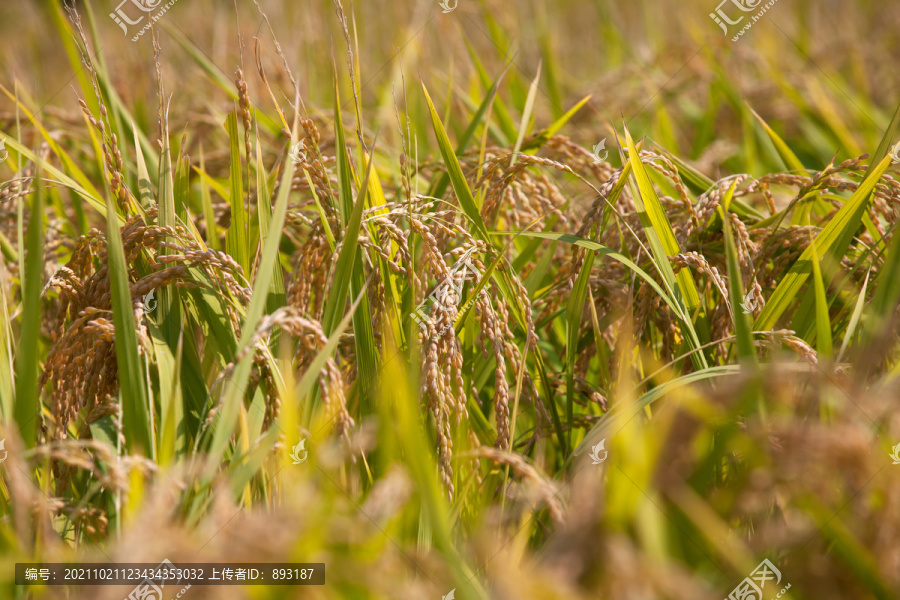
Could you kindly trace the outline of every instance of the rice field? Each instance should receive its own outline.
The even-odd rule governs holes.
[[[500,599],[731,600],[900,598],[900,237],[894,235],[900,212],[900,4],[845,0],[636,2],[451,0],[356,4],[343,0],[169,0],[23,0],[0,5],[0,514],[0,599]],[[17,577],[16,564],[63,563],[112,568],[166,563],[186,569],[212,563],[259,566],[266,581],[246,581],[104,585]],[[314,578],[284,582],[286,563],[316,564]]]

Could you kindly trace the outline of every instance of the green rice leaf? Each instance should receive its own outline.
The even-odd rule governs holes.
[[[362,255],[358,242],[362,213],[365,207],[374,160],[369,160],[355,205],[352,196],[352,174],[349,161],[349,150],[346,144],[340,109],[338,91],[335,85],[335,117],[338,187],[346,230],[335,270],[335,281],[326,302],[323,328],[328,336],[333,332],[347,303],[348,296],[354,296],[361,293],[365,286]],[[364,295],[359,311],[354,312],[353,323],[354,336],[357,354],[358,381],[361,406],[368,411],[371,407],[367,406],[369,394],[368,386],[375,382],[377,371],[377,360],[368,297]]]
[[[16,358],[13,346],[13,340],[6,287],[0,284],[0,418],[5,422],[15,422],[15,409],[14,402],[16,394],[15,382]]]
[[[44,258],[44,227],[43,188],[38,184],[35,190],[27,234],[24,279],[21,284],[23,308],[19,342],[16,357],[16,393],[14,405],[14,415],[24,447],[29,449],[35,446],[38,424],[37,419],[41,409],[41,391],[39,385],[40,368],[39,363],[39,351],[41,308],[41,294]],[[19,215],[21,227],[22,211]]]
[[[860,217],[853,216],[834,244],[833,249],[819,248],[820,255],[828,266],[837,264],[846,253],[859,225],[860,218],[877,243],[878,248],[883,250],[883,244],[867,213],[867,208],[863,208],[860,213]],[[892,120],[884,134],[871,162],[861,185],[865,185],[873,178],[879,179],[884,172],[878,173],[873,167],[881,162],[888,154],[900,128],[900,105],[899,103]],[[814,290],[808,290],[795,313],[790,327],[798,332],[799,337],[809,340],[814,329],[814,321],[812,317],[815,313],[812,309],[815,301]],[[825,269],[825,286],[828,290],[836,269]],[[890,274],[889,270],[879,275],[879,279]],[[876,285],[876,289],[881,289],[880,280]]]
[[[97,190],[92,187],[84,187],[55,167],[51,163],[32,151],[4,132],[0,131],[1,137],[5,145],[33,163],[45,173],[49,174],[58,183],[70,189],[86,201],[102,215],[106,217],[106,206]],[[119,215],[119,221],[124,224],[124,219]]]
[[[533,111],[535,98],[537,91],[541,73],[541,63],[539,63],[536,75],[530,86],[518,131],[518,135],[513,152],[512,160],[513,164],[516,160],[524,139],[527,134]]]
[[[173,192],[173,197],[175,213],[179,221],[187,227],[189,231],[193,230],[194,225],[188,214],[188,209],[190,202],[190,172],[191,172],[189,160],[184,154],[184,149],[182,146],[175,167],[175,176]],[[197,235],[197,242],[202,242]]]
[[[516,127],[504,102],[498,97],[493,104],[495,113],[499,124],[502,135],[497,141],[501,146],[508,146],[510,141],[516,137]],[[467,51],[472,61],[472,64],[478,74],[481,84],[484,89],[490,89],[491,85],[491,79],[486,68],[478,55],[477,51],[473,48],[468,39],[464,39]]]
[[[261,248],[265,248],[267,241],[271,235],[270,226],[272,217],[271,198],[266,179],[266,173],[262,158],[260,145],[257,140],[256,148],[257,192],[257,214]],[[286,304],[286,295],[281,264],[277,257],[274,262],[269,294],[267,302],[267,312],[271,313]],[[282,235],[279,230],[278,235]]]
[[[721,366],[714,366],[673,379],[651,389],[628,406],[632,409],[629,413],[612,409],[591,429],[573,453],[575,457],[589,449],[600,440],[615,432],[616,426],[623,426],[650,405],[681,387],[687,386],[700,381],[739,374],[741,369],[740,365],[725,365]]]
[[[837,364],[841,361],[855,333],[864,309],[869,280],[872,271],[868,271],[863,282],[851,317],[846,329],[842,344],[835,361]]]
[[[817,337],[817,350],[820,357],[831,358],[832,354],[832,333],[828,302],[826,297],[822,274],[819,264],[819,256],[816,251],[815,240],[811,238],[809,247],[811,254],[811,260],[813,283],[815,294],[815,318]]]
[[[714,181],[659,144],[654,141],[654,146],[675,165],[679,175],[686,184],[697,194],[701,194],[711,189],[715,183]],[[731,210],[738,216],[754,220],[758,220],[763,219],[764,215],[741,199],[732,199]]]
[[[672,229],[629,133],[626,128],[625,132],[629,155],[629,159],[639,191],[633,199],[661,275],[670,288],[676,291],[676,300],[683,302],[689,314],[699,306],[700,300],[689,269],[682,269],[676,277],[668,258],[681,252]]]
[[[107,233],[109,272],[115,332],[115,344],[123,419],[123,427],[128,453],[142,454],[155,458],[156,450],[151,431],[151,408],[138,347],[138,342],[130,291],[128,270],[113,199],[108,196],[106,205],[107,215]]]
[[[582,314],[595,255],[593,252],[589,252],[585,257],[581,270],[577,277],[567,305],[566,336],[566,417],[568,436],[568,446],[571,447],[574,427],[574,367],[577,356],[580,326],[582,319]]]
[[[489,91],[484,98],[472,117],[467,128],[458,141],[456,149],[456,155],[459,156],[464,152],[482,119],[488,109],[495,100],[498,89],[501,82],[511,63],[507,63],[504,69],[494,82]],[[442,198],[450,182],[448,173],[443,172],[427,195],[433,197]]]
[[[752,338],[751,321],[752,317],[738,309],[744,301],[744,290],[741,278],[741,272],[731,223],[727,215],[730,208],[737,181],[731,184],[721,204],[717,209],[722,220],[728,278],[728,285],[737,341],[738,356],[744,364],[756,365],[756,353]]]
[[[455,153],[426,88],[423,83],[423,89],[431,117],[434,130],[441,153],[448,171],[452,186],[462,209],[473,225],[478,236],[489,244],[491,243],[488,233]]]
[[[797,157],[786,143],[782,139],[765,121],[757,112],[747,105],[747,108],[763,127],[776,149],[779,155],[789,170],[802,172],[806,169],[803,164]]]
[[[333,355],[339,343],[340,339],[365,296],[365,289],[357,297],[348,312],[330,335],[326,343],[316,355],[309,365],[293,391],[293,397],[298,400],[306,398],[312,391],[329,357]]]
[[[137,137],[138,133],[136,124],[132,123],[133,134],[135,139],[136,162],[138,181],[138,199],[137,207],[143,218],[146,224],[150,222],[147,212],[156,202],[153,191],[148,169]]]
[[[323,207],[318,195],[315,190],[315,186],[308,172],[304,166],[303,168],[303,172],[316,206],[318,214],[330,248],[333,253],[336,246],[336,242]]]
[[[880,163],[870,168],[869,173],[857,190],[819,234],[816,238],[816,248],[819,253],[827,252],[838,245],[839,239],[842,247],[845,239],[851,238],[859,227],[862,216],[867,209],[873,191],[878,180],[890,164],[890,157],[885,157]],[[795,300],[807,278],[812,272],[812,247],[807,247],[778,285],[754,324],[754,330],[766,330],[774,328],[778,320]]]
[[[662,288],[655,281],[652,277],[629,259],[611,249],[596,242],[570,234],[547,232],[521,232],[517,235],[565,242],[589,249],[603,256],[607,256],[623,264],[648,283],[660,297],[676,314],[680,314],[680,308]]]
[[[534,136],[522,145],[521,152],[533,152],[541,148],[546,142],[560,131],[565,124],[591,99],[592,95],[587,95],[578,102],[568,111],[556,120],[549,126],[541,130]]]
[[[269,296],[271,283],[277,259],[294,169],[292,161],[286,161],[271,222],[270,233],[264,245],[250,303],[242,325],[239,347],[245,350],[250,343],[264,312]],[[212,457],[218,457],[223,454],[234,429],[243,402],[243,398],[250,376],[254,353],[249,350],[238,363],[231,378],[231,385],[226,386],[227,392],[214,434],[210,451]]]
[[[226,235],[226,252],[241,266],[246,277],[250,279],[250,261],[248,239],[248,220],[244,200],[244,191],[240,147],[241,139],[238,133],[236,108],[228,116],[225,124],[230,140],[230,192],[229,201],[231,209],[231,223]]]
[[[159,376],[159,399],[160,413],[158,437],[159,465],[171,465],[176,457],[184,455],[188,448],[183,396],[181,382],[182,372],[182,346],[179,342],[178,351],[173,355],[160,330],[152,321],[148,319],[148,329],[153,343],[155,360]]]
[[[209,248],[215,251],[220,251],[220,245],[218,227],[215,218],[208,181],[208,177],[201,176],[200,181],[200,193],[204,218],[206,225],[206,243]],[[204,155],[203,149],[201,144],[200,151],[200,163],[198,172],[205,174]]]

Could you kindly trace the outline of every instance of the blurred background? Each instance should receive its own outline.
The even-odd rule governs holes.
[[[756,11],[743,13],[734,3],[690,0],[677,4],[644,1],[625,3],[576,1],[503,3],[459,0],[452,12],[444,13],[438,2],[359,2],[345,7],[354,29],[363,105],[390,124],[395,94],[402,94],[402,74],[408,87],[421,80],[435,89],[470,88],[474,71],[482,66],[492,81],[509,59],[511,65],[503,86],[516,104],[523,102],[540,63],[542,72],[537,99],[540,126],[558,117],[589,93],[592,101],[576,117],[566,134],[592,140],[603,123],[626,123],[640,135],[648,134],[674,152],[721,168],[742,149],[750,153],[747,173],[762,167],[756,154],[767,151],[748,139],[754,131],[744,101],[772,125],[810,167],[823,166],[836,152],[839,160],[861,154],[866,140],[882,132],[890,120],[899,84],[893,65],[900,48],[897,7],[890,2],[778,1],[735,43],[732,38]],[[259,2],[270,18],[267,25],[252,2],[213,2],[178,0],[160,21],[163,79],[182,107],[178,119],[200,118],[216,100],[215,80],[231,81],[238,65],[254,72],[254,37],[268,48],[261,58],[272,81],[285,91],[291,88],[271,46],[272,35],[277,36],[308,107],[327,111],[332,102],[331,75],[336,65],[348,98],[347,45],[332,2]],[[52,110],[74,109],[72,43],[59,37],[51,2],[18,0],[0,6],[0,27],[4,48],[0,64],[5,82],[19,81],[37,105]],[[156,105],[152,44],[146,36],[133,43],[109,15],[118,7],[136,14],[130,0],[124,3],[92,2],[94,26],[104,46],[93,50],[105,61],[117,90],[143,120],[152,121]],[[719,9],[733,20],[749,15],[726,35],[709,15]],[[266,109],[257,78],[248,78],[252,96]],[[381,135],[396,143],[396,128],[384,126]],[[420,107],[418,94],[410,94],[410,105]]]

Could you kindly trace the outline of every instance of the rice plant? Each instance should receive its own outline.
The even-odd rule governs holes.
[[[264,1],[109,3],[71,0],[0,7],[0,28],[12,49],[0,63],[0,418],[0,598],[617,598],[900,598],[898,359],[900,103],[896,73],[898,7],[865,2],[758,6],[689,2],[679,7],[651,0],[624,6],[584,0],[511,6],[490,0],[387,5]],[[17,580],[16,563],[161,563],[187,567],[204,563],[324,563],[321,584],[166,585],[161,595],[135,596],[135,587]]]

